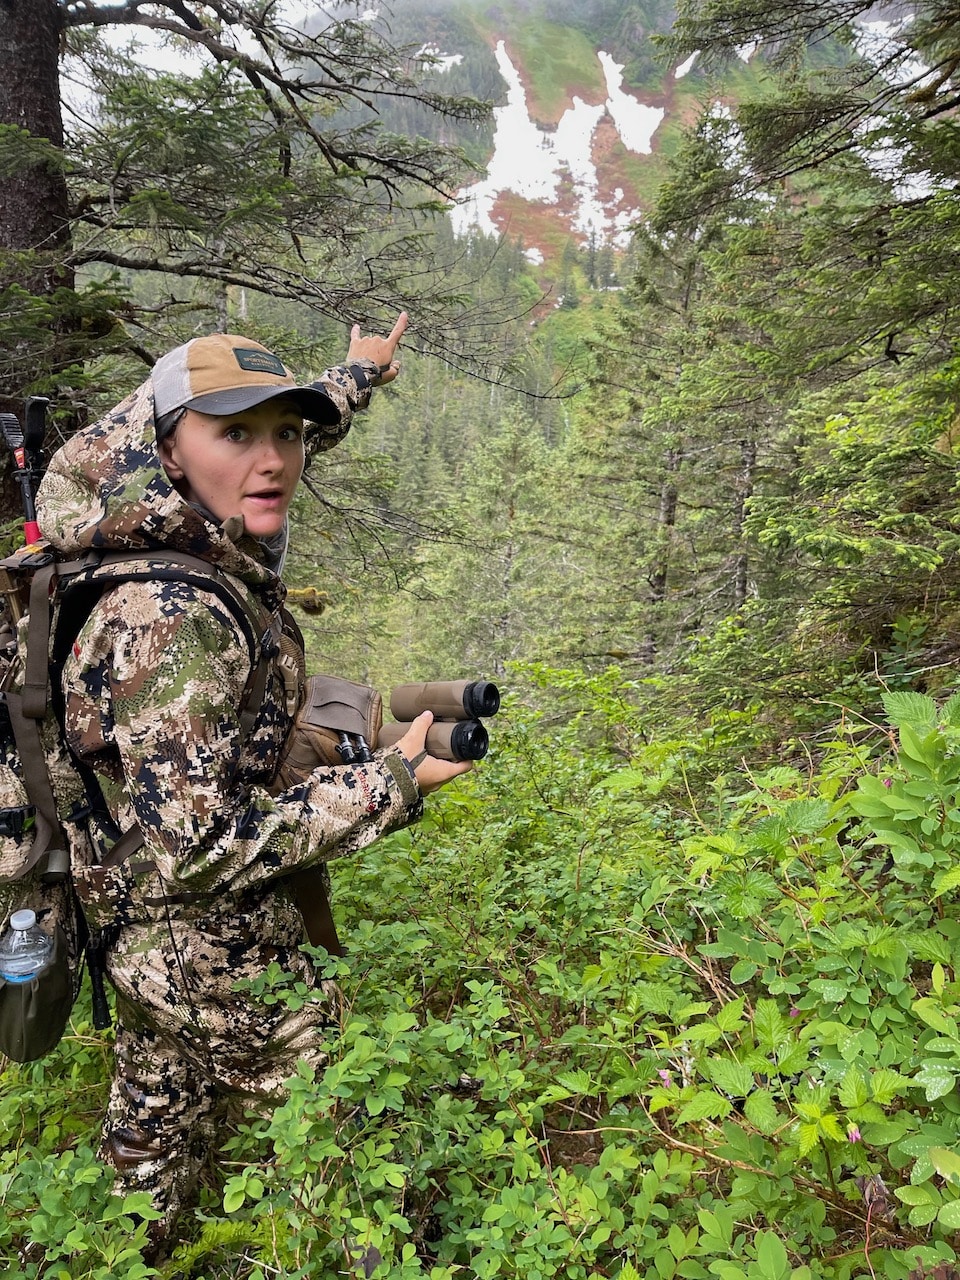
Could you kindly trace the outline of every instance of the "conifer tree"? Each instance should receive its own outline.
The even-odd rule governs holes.
[[[439,261],[434,271],[412,272],[429,216],[455,190],[462,167],[457,151],[386,130],[376,116],[383,103],[412,101],[442,117],[476,121],[486,117],[483,104],[423,86],[414,48],[394,46],[385,24],[368,21],[359,6],[345,6],[305,30],[291,24],[285,6],[244,0],[34,0],[4,4],[0,49],[0,403],[19,409],[24,392],[78,386],[86,359],[99,352],[131,352],[149,364],[174,337],[223,320],[225,298],[263,294],[294,301],[343,322],[379,323],[406,303],[420,325],[422,345],[434,349],[457,348],[450,309],[458,309]],[[145,33],[162,40],[177,60],[176,72],[153,72],[133,41]]]

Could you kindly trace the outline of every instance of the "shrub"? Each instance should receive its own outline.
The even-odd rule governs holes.
[[[372,1273],[375,1277],[619,1277],[648,1280],[949,1280],[960,1221],[960,1012],[957,836],[960,832],[960,698],[939,705],[915,694],[888,694],[889,727],[866,739],[843,723],[817,766],[731,772],[692,786],[689,762],[709,759],[709,743],[694,737],[658,741],[611,683],[580,685],[567,672],[562,698],[591,712],[560,720],[514,706],[496,722],[494,755],[432,809],[423,824],[334,867],[337,909],[350,943],[350,957],[333,965],[343,991],[343,1015],[322,1074],[298,1073],[286,1104],[225,1134],[223,1184],[208,1184],[192,1236],[162,1269],[165,1274],[257,1278]],[[3,1163],[2,1239],[33,1241],[56,1266],[70,1242],[87,1268],[69,1274],[106,1276],[139,1241],[125,1204],[98,1228],[91,1218],[112,1202],[84,1142],[93,1118],[77,1106],[68,1064],[94,1052],[82,1036],[38,1072],[17,1105],[6,1092],[6,1117],[19,1105],[17,1151]],[[304,999],[278,970],[259,983],[264,999]],[[59,1074],[53,1106],[40,1111],[47,1073]],[[97,1070],[84,1058],[78,1077],[92,1099]],[[27,1213],[43,1185],[40,1214]]]

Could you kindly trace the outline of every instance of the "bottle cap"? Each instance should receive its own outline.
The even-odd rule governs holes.
[[[36,924],[36,913],[31,909],[22,909],[13,913],[10,918],[10,924],[13,929],[18,930],[28,930]]]

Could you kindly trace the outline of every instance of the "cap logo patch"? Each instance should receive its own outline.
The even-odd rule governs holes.
[[[278,357],[267,351],[250,348],[232,348],[238,364],[245,371],[266,373],[280,377],[288,377],[286,369]]]

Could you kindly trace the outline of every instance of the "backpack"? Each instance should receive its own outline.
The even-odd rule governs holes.
[[[99,598],[111,587],[129,581],[177,580],[217,595],[242,627],[252,663],[240,706],[241,741],[253,729],[264,695],[270,667],[280,648],[277,626],[264,626],[264,616],[238,584],[205,560],[175,552],[113,553],[92,552],[76,560],[61,561],[45,546],[33,543],[0,562],[0,928],[6,928],[11,912],[32,907],[43,930],[54,939],[53,952],[43,969],[27,983],[10,984],[0,977],[0,1054],[24,1063],[49,1053],[61,1039],[82,980],[84,958],[92,981],[94,1027],[106,1029],[111,1022],[103,985],[104,955],[110,940],[110,927],[89,927],[71,870],[72,859],[90,848],[85,823],[93,813],[108,830],[113,826],[94,774],[71,755],[63,736],[60,678],[67,653]],[[97,867],[85,866],[86,893],[96,889],[97,875],[108,876],[143,845],[143,834],[137,827],[116,834],[114,845]]]

